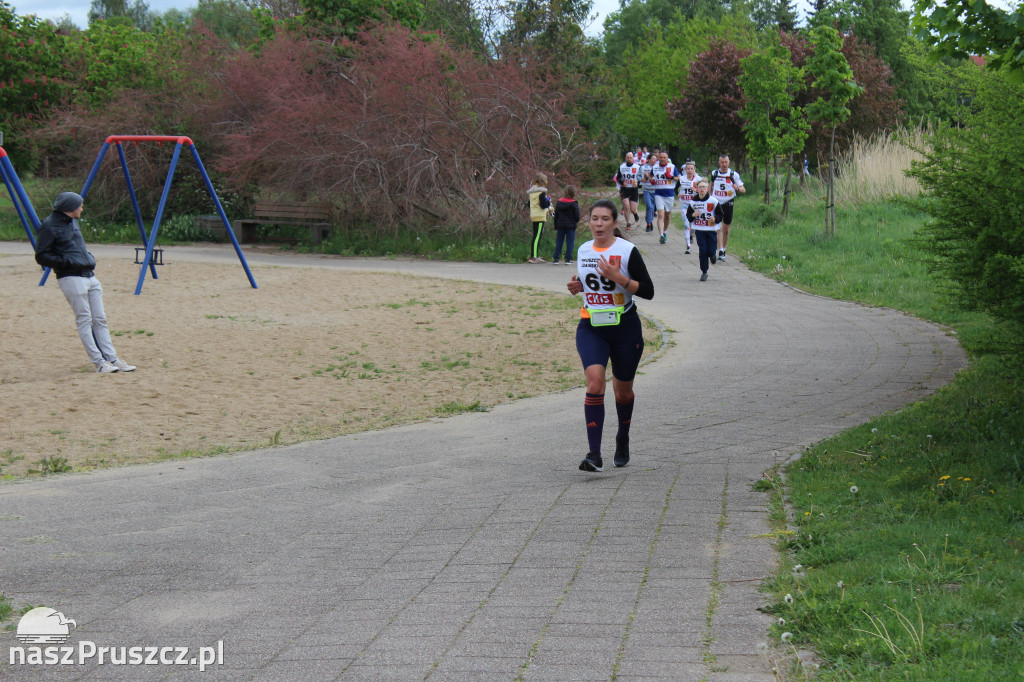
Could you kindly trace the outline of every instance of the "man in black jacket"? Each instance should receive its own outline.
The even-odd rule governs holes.
[[[37,233],[36,262],[53,270],[60,288],[74,311],[80,338],[97,372],[110,373],[121,371],[132,371],[137,368],[119,359],[111,341],[103,308],[101,284],[94,276],[95,259],[87,250],[78,222],[83,210],[83,198],[74,192],[63,192],[56,197],[52,213],[41,225]]]

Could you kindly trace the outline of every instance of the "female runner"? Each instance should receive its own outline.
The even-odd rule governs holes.
[[[617,208],[610,200],[599,200],[590,208],[589,225],[594,238],[581,246],[577,255],[577,272],[567,284],[570,294],[583,294],[583,305],[575,342],[583,365],[587,388],[584,409],[590,451],[578,466],[581,471],[603,472],[601,448],[605,411],[606,366],[611,361],[618,422],[614,463],[619,468],[629,463],[629,430],[634,405],[633,382],[644,346],[640,319],[633,301],[634,296],[653,299],[654,286],[640,253],[634,245],[616,235]]]

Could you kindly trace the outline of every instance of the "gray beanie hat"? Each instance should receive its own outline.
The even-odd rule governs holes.
[[[78,209],[84,202],[83,198],[78,194],[73,192],[63,192],[58,194],[54,202],[53,207],[55,211],[70,213]]]

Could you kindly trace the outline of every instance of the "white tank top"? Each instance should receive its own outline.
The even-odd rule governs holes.
[[[622,286],[601,276],[596,266],[602,256],[614,265],[618,264],[620,271],[624,276],[629,277],[628,263],[630,255],[635,247],[631,242],[617,237],[613,244],[602,250],[595,248],[593,240],[588,241],[579,248],[577,256],[577,273],[579,280],[583,285],[583,296],[584,308],[581,312],[581,317],[590,318],[585,308],[600,309],[614,308],[621,306],[627,311],[632,305],[632,295]]]

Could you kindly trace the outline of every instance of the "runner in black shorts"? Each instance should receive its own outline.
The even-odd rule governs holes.
[[[577,273],[566,285],[571,294],[583,294],[583,307],[576,337],[577,349],[583,365],[587,388],[584,409],[589,451],[579,466],[581,470],[591,472],[603,471],[601,447],[605,414],[606,365],[611,361],[618,425],[614,463],[619,468],[629,463],[629,432],[634,403],[633,382],[644,347],[641,323],[632,297],[653,298],[654,286],[640,253],[635,246],[614,234],[618,216],[614,202],[600,199],[590,209],[589,224],[594,238],[580,247],[577,257]]]
[[[728,201],[730,202],[720,204],[721,206],[724,218],[723,223],[731,225],[733,219],[734,203],[733,201]]]

